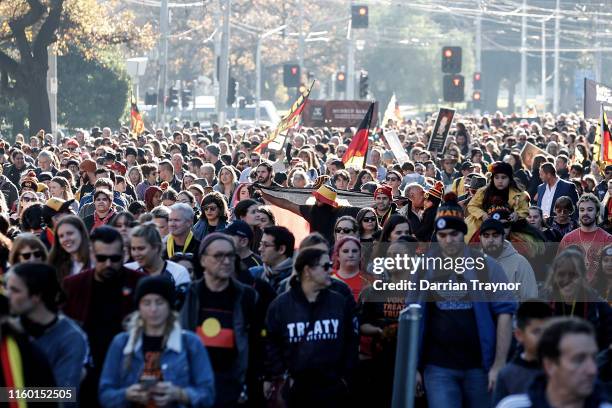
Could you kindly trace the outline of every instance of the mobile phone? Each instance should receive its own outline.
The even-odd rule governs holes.
[[[144,389],[148,391],[149,390],[151,389],[157,384],[158,380],[156,377],[147,376],[144,376],[140,379],[140,383]]]

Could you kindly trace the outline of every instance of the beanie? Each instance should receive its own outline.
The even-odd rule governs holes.
[[[171,307],[174,305],[175,297],[175,289],[173,283],[168,276],[160,275],[156,276],[150,276],[140,279],[136,288],[135,295],[135,302],[137,306],[141,299],[148,294],[156,294],[161,296],[169,303]]]
[[[376,189],[374,193],[374,199],[375,199],[380,195],[386,195],[390,199],[394,198],[392,196],[392,189],[390,186],[386,185],[382,185]]]
[[[511,165],[507,163],[498,161],[498,162],[493,163],[489,166],[488,170],[492,173],[493,176],[497,174],[504,174],[508,176],[508,177],[512,179],[513,177],[513,169]]]
[[[454,229],[465,234],[467,233],[467,226],[464,220],[464,212],[461,206],[457,202],[457,197],[455,193],[449,192],[444,197],[444,201],[438,208],[436,215],[436,219],[435,223],[437,231],[445,229]]]
[[[491,230],[495,231],[500,234],[504,234],[504,226],[501,221],[498,220],[498,219],[490,218],[486,220],[482,223],[479,232],[481,236],[483,232]]]

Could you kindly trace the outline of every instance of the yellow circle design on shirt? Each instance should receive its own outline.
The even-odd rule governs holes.
[[[220,333],[221,329],[221,325],[218,319],[211,317],[209,318],[208,318],[203,322],[201,327],[203,332],[205,336],[210,337],[215,337]]]

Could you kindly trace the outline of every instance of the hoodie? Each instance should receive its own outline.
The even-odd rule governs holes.
[[[262,266],[256,266],[249,269],[249,270],[253,277],[260,278],[270,284],[277,294],[282,293],[281,282],[290,276],[293,270],[293,258],[290,257],[273,267],[265,264]]]
[[[538,288],[533,269],[527,259],[516,251],[516,250],[509,241],[505,240],[503,245],[503,249],[499,257],[493,257],[502,267],[506,275],[509,282],[520,283],[519,296],[521,301],[538,297]]]

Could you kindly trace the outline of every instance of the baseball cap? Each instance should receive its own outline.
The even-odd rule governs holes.
[[[223,232],[228,235],[241,237],[246,238],[250,241],[253,239],[253,233],[251,227],[245,222],[241,220],[237,220],[232,223],[226,227],[226,228]]]

